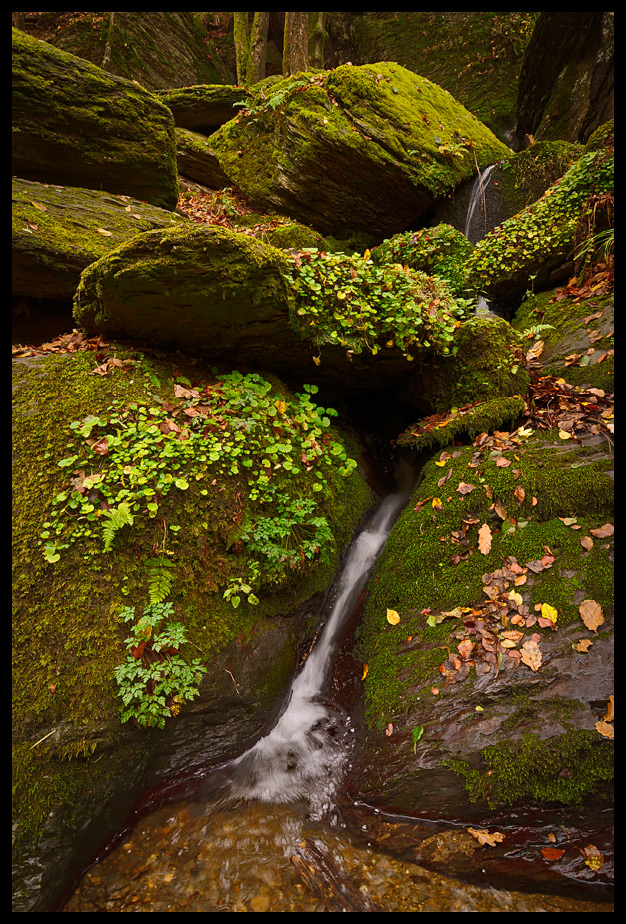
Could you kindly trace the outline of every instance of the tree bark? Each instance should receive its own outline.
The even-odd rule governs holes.
[[[246,84],[250,85],[258,82],[265,77],[267,50],[267,42],[270,12],[255,12],[251,30],[249,45],[249,57],[246,75]]]
[[[102,70],[108,70],[111,62],[115,17],[115,12],[110,12],[109,14],[110,18],[105,49],[101,66]]]
[[[310,44],[311,48],[310,55],[312,67],[322,69],[324,66],[324,46],[327,35],[325,28],[327,12],[316,12],[309,15],[312,17],[311,30],[311,37]]]
[[[299,72],[308,70],[308,12],[285,12],[285,37],[283,55],[283,76],[290,76]]]
[[[234,39],[236,60],[237,80],[238,85],[245,85],[246,81],[249,53],[250,40],[249,35],[248,14],[247,10],[242,12],[234,12]]]

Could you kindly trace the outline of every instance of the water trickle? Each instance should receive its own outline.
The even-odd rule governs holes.
[[[349,549],[336,591],[336,599],[319,639],[293,682],[286,708],[271,731],[230,766],[230,795],[240,798],[279,803],[305,800],[310,817],[321,818],[332,810],[334,798],[349,754],[351,726],[350,719],[333,704],[323,699],[324,690],[332,665],[332,658],[342,627],[364,588],[372,568],[388,537],[394,522],[407,501],[414,479],[406,466],[398,470],[396,491],[384,498]]]
[[[478,203],[482,200],[484,206],[484,193],[491,180],[490,175],[495,165],[494,164],[487,167],[482,173],[478,172],[470,197],[464,231],[464,236],[474,244],[485,235],[476,231],[472,232],[472,227],[474,216]]]

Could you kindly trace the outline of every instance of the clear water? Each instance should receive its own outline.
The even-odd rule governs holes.
[[[472,243],[476,243],[483,235],[472,234],[472,224],[477,206],[484,196],[485,191],[491,181],[490,175],[495,165],[495,164],[487,167],[482,174],[479,171],[472,190],[467,212],[464,233],[465,237],[472,241]]]

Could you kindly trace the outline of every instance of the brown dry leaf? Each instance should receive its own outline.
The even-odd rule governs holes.
[[[602,736],[613,739],[614,737],[614,726],[604,721],[599,721],[594,724],[596,729]]]
[[[509,460],[503,457],[501,457],[496,460],[496,465],[499,467],[507,467],[511,465],[511,460]]]
[[[606,538],[614,534],[614,528],[613,524],[607,523],[601,527],[594,529],[590,530],[591,534],[597,538]]]
[[[496,501],[494,509],[498,515],[502,520],[506,520],[507,516],[506,511],[500,501]]]
[[[492,539],[491,530],[487,524],[483,524],[478,531],[478,546],[480,551],[483,555],[487,555],[491,549]]]
[[[475,489],[474,485],[463,482],[461,482],[456,490],[460,494],[464,495],[469,493]]]
[[[394,724],[390,723],[386,726],[385,732],[387,736],[391,736],[393,732],[393,725]]]
[[[594,544],[592,539],[588,536],[583,536],[580,541],[581,545],[588,551],[592,549]]]
[[[514,495],[517,500],[519,505],[521,505],[525,498],[525,490],[521,486],[517,486],[514,491]]]
[[[609,698],[609,701],[607,705],[607,712],[603,718],[604,721],[610,722],[614,721],[614,697],[612,694]]]
[[[539,648],[537,641],[533,639],[529,639],[524,644],[520,650],[522,662],[528,666],[534,671],[537,671],[541,665],[542,659],[542,654]]]
[[[469,827],[466,830],[477,840],[481,846],[485,845],[494,846],[505,839],[505,835],[499,831],[490,832],[486,829],[477,829]]]
[[[600,606],[596,601],[587,599],[582,602],[579,607],[579,611],[583,622],[588,629],[597,633],[597,629],[605,620]]]
[[[537,358],[542,354],[544,347],[544,340],[539,340],[527,351],[526,356],[527,362]]]
[[[463,659],[467,660],[470,656],[475,646],[473,642],[469,639],[465,639],[459,643],[457,647],[460,654]]]
[[[590,639],[581,639],[577,644],[573,646],[575,650],[581,653],[586,653],[593,644],[593,641]]]

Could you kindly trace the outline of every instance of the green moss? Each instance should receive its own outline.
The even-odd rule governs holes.
[[[608,617],[613,609],[613,571],[610,548],[596,542],[590,553],[581,548],[580,537],[612,517],[614,498],[610,462],[584,461],[584,453],[561,454],[546,440],[535,437],[514,452],[506,453],[512,464],[507,467],[497,466],[497,454],[474,465],[474,447],[458,448],[444,455],[444,465],[437,465],[434,457],[424,466],[422,479],[394,529],[374,570],[359,638],[359,654],[370,667],[365,683],[368,721],[381,728],[396,714],[415,705],[423,687],[440,679],[439,666],[444,658],[440,645],[455,646],[449,635],[457,626],[446,620],[430,629],[420,611],[444,612],[459,606],[477,606],[485,600],[483,574],[499,569],[506,558],[514,555],[520,565],[541,559],[547,546],[555,555],[554,565],[536,578],[533,574],[522,588],[524,602],[531,608],[546,601],[558,610],[558,627],[580,622],[577,602],[585,598],[597,600]],[[478,528],[486,522],[492,531],[492,546],[487,556],[478,552]],[[402,633],[386,623],[386,608],[395,609],[402,617]],[[422,641],[401,655],[398,651],[408,636]],[[467,547],[454,541],[466,520]],[[475,489],[464,496],[456,490],[461,482],[473,484]],[[577,517],[578,532],[563,523],[559,518]],[[506,512],[508,520],[503,521],[493,507],[497,501]],[[521,486],[526,496],[521,504],[514,492]],[[469,555],[455,563],[454,556],[465,549]],[[433,497],[441,500],[441,509],[433,509]]]
[[[447,416],[440,414],[407,428],[397,439],[397,446],[408,447],[420,452],[437,447],[442,448],[456,442],[472,439],[480,433],[486,433],[511,427],[524,411],[525,403],[522,397],[496,399],[479,403],[467,409],[452,410]]]
[[[433,228],[427,228],[417,232],[404,232],[386,240],[372,252],[375,263],[388,262],[407,265],[413,269],[441,277],[449,284],[452,294],[456,296],[464,296],[466,285],[463,265],[474,248],[461,232],[446,224],[440,224]]]
[[[505,742],[485,748],[482,752],[485,765],[485,771],[471,769],[463,761],[449,761],[448,766],[465,779],[466,788],[472,802],[486,801],[491,809],[504,805],[510,805],[523,798],[531,798],[543,803],[581,804],[586,796],[602,788],[605,783],[613,779],[613,742],[599,741],[595,731],[573,730],[566,734],[543,740],[537,735],[528,732],[520,742]]]

